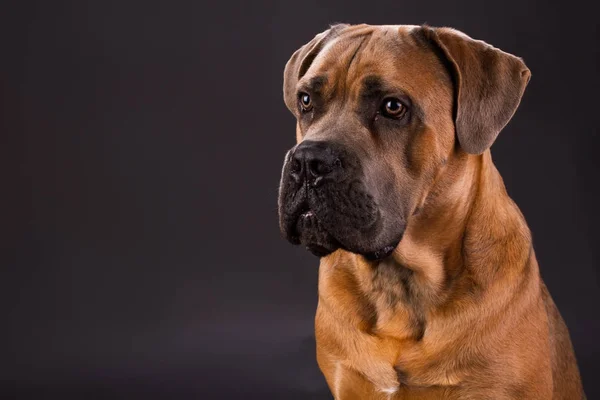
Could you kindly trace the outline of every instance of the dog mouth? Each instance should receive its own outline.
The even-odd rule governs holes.
[[[289,240],[295,244],[300,244],[316,256],[321,257],[328,255],[340,247],[339,243],[323,226],[321,221],[317,216],[314,210],[310,209],[306,203],[300,207],[296,214],[297,216],[291,230]]]
[[[310,208],[308,204],[302,204],[296,213],[296,220],[291,230],[288,240],[294,244],[299,244],[303,246],[314,255],[318,257],[322,257],[326,256],[340,248],[352,252],[361,254],[369,261],[376,261],[381,260],[390,256],[399,243],[400,239],[373,251],[363,251],[344,245],[342,240],[337,238],[324,226],[322,221],[315,210]]]
[[[299,180],[289,171],[290,165],[285,163],[279,193],[278,207],[280,229],[284,237],[294,245],[301,245],[318,257],[322,257],[340,249],[362,255],[369,260],[378,260],[388,257],[398,245],[399,241],[397,225],[389,223],[387,215],[359,177],[354,176],[317,185],[307,185],[308,180]]]

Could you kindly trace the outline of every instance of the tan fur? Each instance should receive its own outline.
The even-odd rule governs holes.
[[[320,73],[328,73],[329,90],[338,100],[325,117],[309,126],[298,123],[297,140],[318,140],[343,131],[347,136],[335,138],[356,148],[374,172],[365,176],[392,174],[398,186],[406,192],[397,202],[411,211],[404,236],[390,258],[373,263],[358,255],[340,249],[321,259],[319,271],[319,300],[316,316],[317,361],[336,400],[365,399],[581,399],[583,395],[579,374],[568,332],[540,276],[529,229],[519,209],[507,194],[502,180],[493,163],[489,149],[468,153],[462,146],[469,138],[468,126],[457,142],[453,109],[454,95],[451,76],[433,52],[418,44],[411,33],[420,27],[373,27],[364,25],[342,28],[334,35],[322,34],[294,55],[286,70],[286,92]],[[410,135],[398,135],[391,145],[382,146],[368,130],[350,117],[358,100],[358,83],[366,73],[375,74],[402,87],[425,111],[421,125],[412,127]],[[511,58],[498,70],[514,69],[517,78],[526,73],[524,84],[515,87],[519,100],[529,75],[524,65]],[[450,58],[454,40],[472,40],[444,29],[431,40],[440,40]],[[471,148],[480,150],[482,142],[493,140],[512,114],[504,122],[493,121],[489,136],[477,138]],[[299,63],[321,40],[320,47],[306,71],[300,71]],[[293,95],[286,93],[286,101],[292,110]]]

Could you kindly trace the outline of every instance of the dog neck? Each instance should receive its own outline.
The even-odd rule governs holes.
[[[379,387],[387,388],[399,384],[407,386],[458,385],[467,373],[451,360],[460,358],[468,365],[465,354],[473,355],[473,365],[480,365],[475,348],[459,355],[455,343],[479,325],[483,330],[496,319],[509,304],[535,302],[540,284],[538,267],[531,246],[530,233],[519,210],[509,197],[488,151],[479,157],[460,153],[455,160],[450,160],[434,181],[418,212],[409,221],[403,239],[390,257],[379,261],[369,261],[361,255],[339,250],[322,259],[319,271],[319,305],[317,313],[318,331],[322,335],[335,320],[336,335],[342,335],[344,343],[354,343],[343,354],[356,365],[382,365],[382,370],[361,369],[364,374]],[[493,347],[494,339],[481,332],[481,341]],[[496,325],[496,335],[501,328]],[[394,374],[382,375],[382,371]]]
[[[488,286],[495,282],[518,275],[532,255],[530,232],[521,213],[506,191],[503,181],[492,160],[490,150],[478,156],[460,153],[439,172],[417,213],[410,218],[404,237],[391,257],[397,267],[411,270],[424,296],[437,304],[450,297],[455,297],[457,290],[471,292]],[[515,260],[503,260],[498,257],[509,253]],[[498,248],[511,246],[510,253]]]
[[[420,212],[413,215],[409,221],[403,238],[390,257],[379,261],[369,261],[362,256],[341,249],[322,259],[319,271],[319,302],[341,314],[348,313],[348,320],[361,331],[407,339],[419,342],[423,337],[430,318],[436,315],[452,325],[452,316],[463,314],[471,306],[484,306],[490,312],[509,303],[512,291],[506,288],[517,287],[525,280],[537,285],[540,279],[530,279],[538,273],[528,228],[519,210],[506,193],[502,180],[488,151],[480,156],[460,154],[439,173],[422,203]],[[465,326],[458,326],[454,332],[461,332]]]

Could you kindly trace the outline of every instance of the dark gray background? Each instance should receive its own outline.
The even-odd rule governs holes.
[[[569,326],[589,399],[600,398],[597,370],[600,357],[599,227],[598,94],[599,48],[597,14],[583,2],[487,1],[257,1],[219,1],[208,5],[198,1],[80,1],[3,2],[0,12],[0,121],[2,164],[2,253],[0,279],[0,398],[78,398],[329,399],[314,357],[313,318],[316,304],[317,259],[281,239],[277,226],[276,193],[284,152],[294,144],[294,119],[282,103],[282,67],[294,50],[334,22],[449,25],[523,58],[534,73],[518,113],[493,146],[493,156],[511,194],[529,221],[542,274]]]

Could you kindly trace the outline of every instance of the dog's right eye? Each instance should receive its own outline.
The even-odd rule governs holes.
[[[389,118],[399,119],[403,117],[407,109],[405,105],[399,100],[395,98],[386,98],[383,103],[381,109],[382,114],[383,114]]]
[[[312,103],[310,95],[306,93],[300,93],[299,96],[299,100],[302,111],[306,112],[309,111],[312,107]]]

